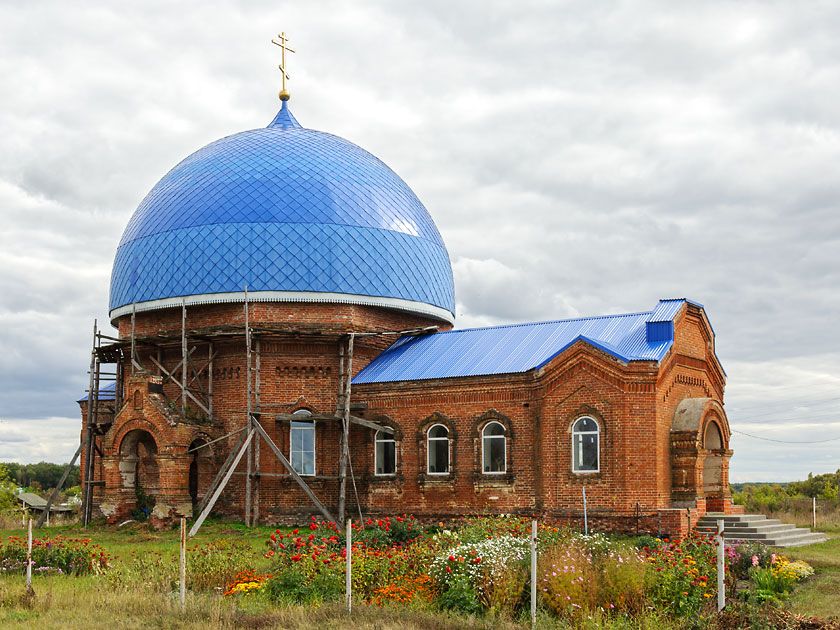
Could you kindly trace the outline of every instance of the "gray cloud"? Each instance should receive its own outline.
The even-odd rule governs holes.
[[[57,417],[68,427],[67,440],[2,447],[0,457],[69,458],[78,435],[69,430],[86,377],[91,318],[105,320],[111,259],[123,228],[140,199],[168,169],[192,151],[221,136],[268,123],[276,108],[276,58],[268,39],[280,27],[292,34],[298,53],[290,62],[294,112],[305,126],[331,131],[370,149],[404,177],[434,215],[454,262],[460,326],[648,309],[660,298],[686,295],[706,304],[729,380],[727,404],[733,428],[790,441],[838,434],[840,354],[833,318],[840,309],[840,183],[834,165],[840,163],[840,45],[833,31],[840,8],[822,3],[708,2],[693,6],[664,2],[458,2],[363,2],[142,3],[5,3],[0,6],[0,67],[3,107],[0,111],[0,419],[20,430]],[[734,479],[779,479],[836,469],[839,444],[786,447],[737,435]]]

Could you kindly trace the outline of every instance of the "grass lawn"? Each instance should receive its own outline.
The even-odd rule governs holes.
[[[792,559],[806,561],[814,567],[816,574],[794,591],[789,602],[791,610],[801,615],[813,615],[823,617],[840,616],[840,534],[831,534],[831,538],[826,542],[799,548],[780,550],[783,554]]]

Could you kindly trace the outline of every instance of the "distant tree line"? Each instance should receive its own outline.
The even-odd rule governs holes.
[[[65,465],[44,462],[40,462],[35,464],[3,463],[2,466],[5,470],[7,479],[21,487],[36,490],[48,490],[56,487],[64,471]],[[80,481],[80,466],[74,466],[71,470],[63,488],[79,485]]]
[[[840,469],[834,473],[829,473],[817,475],[809,474],[807,480],[785,483],[750,483],[732,484],[733,500],[737,503],[745,506],[748,512],[753,511],[768,513],[785,512],[796,512],[810,509],[810,499],[815,498],[822,504],[835,508],[840,507]]]

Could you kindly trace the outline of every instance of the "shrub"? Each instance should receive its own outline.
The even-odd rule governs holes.
[[[677,542],[666,542],[661,547],[649,552],[648,559],[655,571],[651,592],[651,598],[656,606],[670,611],[673,616],[684,618],[698,615],[705,609],[711,610],[710,600],[716,595],[716,544],[711,537],[695,534],[684,540]]]
[[[442,590],[436,601],[438,605],[441,609],[459,612],[466,614],[480,614],[482,611],[482,607],[475,589],[469,577],[464,574],[458,574],[448,581],[444,590]]]
[[[253,562],[253,550],[249,543],[227,539],[220,539],[191,548],[188,553],[187,570],[187,584],[191,590],[200,591],[226,586],[241,572],[247,570]]]
[[[538,578],[538,587],[543,603],[558,616],[573,620],[590,613],[595,609],[598,595],[598,582],[590,553],[578,543],[573,542],[565,545],[557,545],[548,549],[539,557]]]
[[[57,536],[52,538],[33,539],[32,556],[33,570],[37,572],[53,572],[71,575],[85,575],[104,572],[109,566],[109,557],[101,547],[91,543],[91,539],[79,539]],[[25,539],[11,535],[5,543],[0,542],[0,573],[24,573],[26,568],[27,545]]]
[[[650,567],[639,554],[631,550],[624,550],[619,548],[608,553],[602,560],[599,567],[598,605],[605,610],[636,615],[640,614],[646,609],[648,600],[647,592],[652,583]]]
[[[166,558],[156,553],[144,553],[140,555],[135,555],[127,560],[117,563],[106,575],[109,587],[117,591],[147,590],[157,593],[171,592],[173,587],[177,580],[177,563],[171,558]]]

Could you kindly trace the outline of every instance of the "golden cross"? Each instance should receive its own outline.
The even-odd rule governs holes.
[[[287,46],[288,40],[284,32],[282,32],[277,36],[279,41],[272,39],[271,42],[281,48],[281,64],[277,67],[281,70],[282,84],[282,88],[279,94],[280,101],[285,101],[289,100],[290,96],[286,89],[286,80],[290,78],[286,70],[286,64],[285,55],[286,51],[293,53],[296,52]]]

